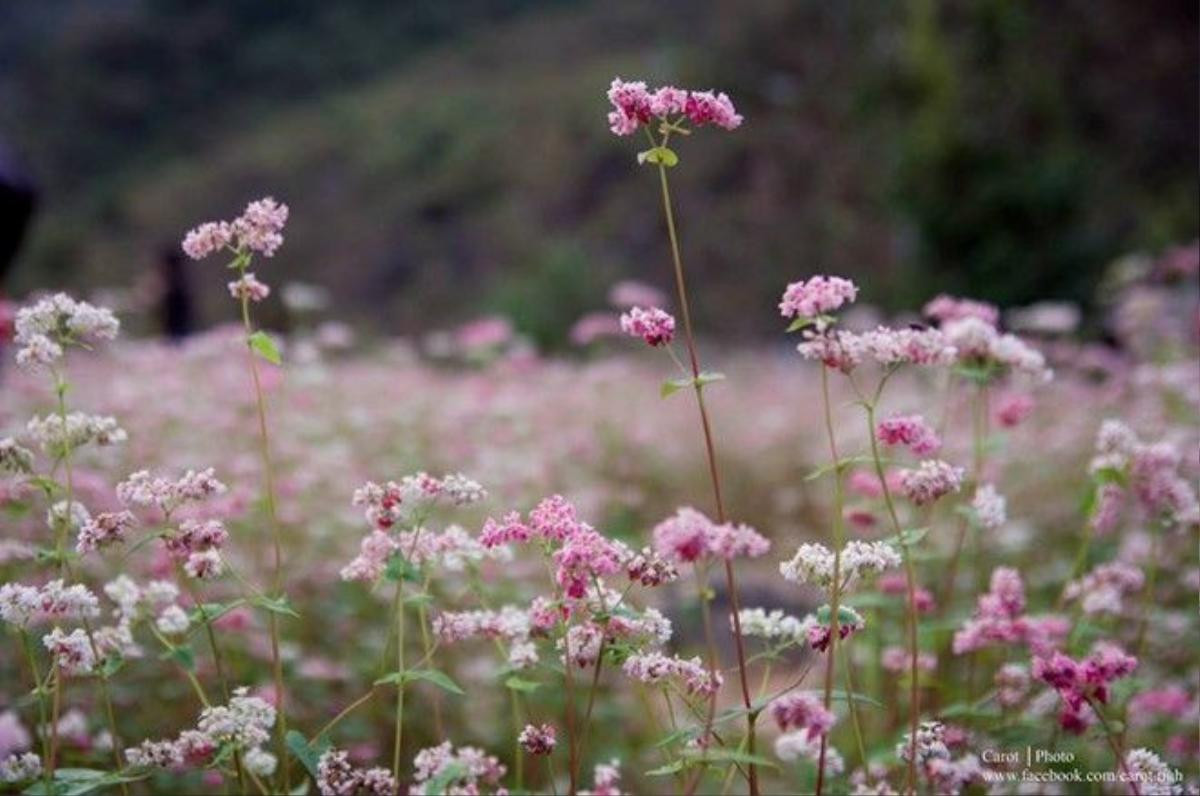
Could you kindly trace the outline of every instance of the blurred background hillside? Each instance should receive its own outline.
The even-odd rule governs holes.
[[[607,288],[622,277],[667,286],[666,252],[654,183],[633,161],[638,146],[608,133],[604,92],[613,75],[728,90],[748,122],[733,135],[705,133],[682,143],[676,181],[686,260],[706,288],[697,297],[708,330],[745,338],[778,327],[773,308],[784,282],[819,270],[855,276],[870,300],[889,308],[913,307],[939,291],[964,293],[1012,306],[1048,298],[1089,303],[1106,264],[1131,249],[1155,251],[1198,236],[1198,26],[1195,0],[995,0],[832,2],[801,0],[556,2],[552,0],[348,1],[10,0],[0,3],[0,142],[40,188],[39,216],[2,290],[136,285],[194,221],[234,216],[247,200],[268,192],[292,206],[288,243],[260,272],[275,285],[294,279],[329,289],[335,315],[367,327],[404,333],[500,311],[545,347],[561,345],[576,318],[604,305]],[[195,267],[205,323],[226,318],[220,267]]]

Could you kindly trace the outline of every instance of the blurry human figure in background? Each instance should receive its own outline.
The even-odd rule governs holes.
[[[16,307],[4,294],[3,285],[24,239],[37,204],[37,192],[31,179],[17,164],[15,158],[0,140],[0,349],[12,338]]]
[[[157,296],[158,311],[163,334],[173,342],[179,342],[194,331],[195,325],[194,298],[187,269],[189,264],[176,244],[162,247],[159,264],[159,282]]]

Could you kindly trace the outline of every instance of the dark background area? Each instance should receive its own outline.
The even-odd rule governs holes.
[[[854,276],[868,299],[889,308],[908,308],[945,290],[1014,305],[1047,298],[1089,302],[1105,265],[1130,250],[1154,250],[1198,236],[1198,26],[1195,0],[811,2],[807,0],[553,2],[549,0],[384,1],[0,0],[0,139],[40,185],[40,215],[3,289],[11,294],[44,288],[133,285],[196,221],[235,216],[248,199],[271,193],[293,208],[288,242],[259,274],[277,286],[296,279],[330,288],[336,316],[380,330],[410,332],[500,310],[545,346],[562,344],[571,321],[604,303],[606,287],[621,277],[667,285],[667,256],[653,176],[633,163],[638,144],[607,132],[605,91],[613,75],[729,91],[747,122],[732,135],[705,130],[681,144],[674,179],[685,252],[708,330],[746,338],[778,327],[773,308],[786,281],[819,271]],[[221,267],[197,265],[208,323],[225,318]]]

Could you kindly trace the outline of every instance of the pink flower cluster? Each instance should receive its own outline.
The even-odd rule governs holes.
[[[923,456],[936,453],[941,447],[942,443],[935,430],[919,415],[897,415],[881,421],[877,424],[876,437],[882,444],[890,446],[903,445],[907,447],[915,454]]]
[[[283,242],[282,231],[290,214],[287,205],[278,203],[273,198],[267,197],[249,203],[242,215],[233,221],[206,222],[189,231],[184,238],[182,245],[183,250],[190,258],[198,260],[232,246],[239,251],[256,251],[270,258]]]
[[[828,367],[849,373],[865,361],[871,361],[884,366],[894,366],[907,364],[924,365],[950,365],[956,360],[957,351],[937,329],[892,329],[881,327],[871,331],[860,333],[834,330],[806,339],[796,347],[803,358],[821,362]]]
[[[739,557],[759,557],[769,551],[770,541],[747,525],[717,524],[698,511],[689,507],[681,507],[674,515],[659,523],[653,530],[654,551],[662,558],[680,563],[692,563],[709,556],[730,560]]]
[[[920,463],[916,469],[901,470],[900,477],[901,488],[906,497],[918,506],[927,505],[950,493],[957,492],[961,488],[964,475],[963,468],[953,466],[941,460],[925,460]]]
[[[644,81],[627,82],[615,77],[606,95],[614,108],[608,115],[610,128],[615,135],[624,136],[632,134],[642,125],[649,124],[654,118],[666,120],[681,114],[695,126],[714,125],[727,130],[736,129],[743,121],[726,94],[715,94],[710,91],[692,91],[666,86],[650,91]]]
[[[1017,570],[999,566],[992,573],[989,591],[979,597],[975,613],[953,637],[953,650],[956,655],[971,652],[993,644],[1025,643],[1036,653],[1047,652],[1064,637],[1069,629],[1069,624],[1064,618],[1055,616],[1033,617],[1025,615],[1025,596],[1023,583]]]
[[[355,491],[352,500],[352,505],[364,507],[364,514],[369,524],[380,530],[388,530],[397,523],[410,517],[412,512],[425,508],[443,497],[456,506],[467,505],[484,499],[487,493],[481,485],[461,473],[449,474],[439,479],[424,472],[402,477],[401,482],[389,481],[382,485],[369,481]]]
[[[688,693],[708,696],[716,692],[723,684],[723,676],[718,672],[705,668],[698,657],[687,659],[668,656],[659,652],[631,655],[623,665],[623,671],[627,676],[647,684],[657,684],[669,679],[681,681]]]
[[[145,469],[134,473],[116,487],[118,499],[126,506],[156,507],[166,516],[185,504],[202,501],[213,496],[223,494],[227,487],[215,477],[213,467],[200,471],[188,470],[181,478],[174,480],[162,477],[154,477]]]
[[[439,793],[482,793],[480,785],[497,786],[506,771],[506,767],[496,758],[475,747],[463,746],[456,750],[450,741],[446,741],[439,745],[421,750],[413,759],[414,785],[408,791],[411,796],[437,796],[437,793],[426,794],[426,784],[452,769],[459,773],[448,782],[443,783],[443,789]]]
[[[675,320],[672,315],[656,307],[645,309],[636,306],[620,316],[620,325],[623,332],[634,337],[639,337],[651,346],[657,346],[669,344],[673,340],[675,331]]]
[[[129,532],[137,523],[136,519],[130,511],[115,512],[98,514],[88,519],[79,529],[76,551],[82,555],[124,541]]]
[[[236,280],[228,283],[229,292],[234,299],[260,302],[269,297],[271,291],[269,286],[257,279],[254,273],[248,272]]]
[[[810,740],[822,737],[831,730],[836,720],[834,714],[825,708],[816,696],[810,693],[798,692],[779,697],[770,704],[769,710],[781,731],[800,730],[805,732]]]
[[[370,796],[393,796],[398,790],[396,780],[388,769],[381,767],[362,769],[354,766],[350,761],[348,752],[330,748],[318,760],[316,781],[318,792],[323,796],[356,796],[361,793]]]
[[[1090,718],[1084,709],[1091,701],[1106,705],[1109,694],[1109,685],[1115,680],[1131,674],[1138,665],[1137,658],[1127,654],[1117,645],[1106,642],[1098,642],[1086,660],[1077,661],[1062,653],[1056,651],[1048,655],[1034,657],[1033,676],[1057,689],[1063,704],[1059,719],[1061,726],[1071,732],[1082,735],[1090,723]]]
[[[999,310],[995,305],[970,299],[953,297],[946,294],[940,294],[925,305],[923,309],[924,316],[930,319],[941,323],[968,318],[973,318],[981,320],[994,327],[999,323]]]
[[[1168,442],[1144,443],[1133,430],[1120,421],[1106,420],[1098,431],[1095,454],[1090,465],[1092,475],[1102,479],[1093,516],[1093,524],[1101,533],[1110,531],[1118,521],[1126,493],[1124,481],[1143,509],[1154,520],[1179,528],[1192,528],[1200,526],[1200,506],[1193,485],[1179,473],[1183,458],[1177,449]]]
[[[228,532],[220,520],[185,520],[180,525],[177,531],[164,537],[163,541],[168,554],[172,559],[183,564],[184,571],[191,577],[199,579],[208,579],[217,577],[224,571],[224,563],[220,551],[228,539]]]
[[[518,736],[518,742],[527,753],[533,755],[548,755],[552,753],[556,745],[556,733],[554,725],[546,723],[539,725],[527,724]]]
[[[63,580],[57,578],[40,587],[28,586],[18,583],[6,583],[0,586],[0,619],[21,629],[32,624],[60,619],[93,617],[99,614],[98,598],[83,584],[65,586]]]
[[[809,279],[790,283],[785,290],[779,305],[780,312],[786,318],[798,318],[813,319],[834,312],[844,305],[856,301],[858,288],[852,281],[843,278],[817,275]]]
[[[1078,600],[1083,611],[1088,614],[1105,614],[1120,615],[1123,610],[1123,600],[1127,595],[1139,593],[1144,586],[1145,578],[1142,571],[1137,567],[1121,561],[1116,561],[1099,565],[1083,577],[1067,584],[1064,591],[1064,597],[1067,601]]]

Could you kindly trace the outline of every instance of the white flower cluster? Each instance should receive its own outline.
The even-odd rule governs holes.
[[[900,566],[901,557],[893,545],[882,541],[866,542],[856,540],[848,543],[841,552],[839,570],[841,581],[840,587],[844,588],[862,576]],[[823,545],[816,543],[807,543],[800,546],[793,558],[780,564],[780,572],[786,580],[800,584],[808,583],[827,588],[832,587],[835,567],[834,553]]]
[[[19,366],[30,369],[49,366],[62,357],[65,346],[91,340],[112,340],[119,333],[119,322],[109,310],[73,299],[65,294],[60,293],[42,299],[34,304],[19,310],[15,322],[15,340],[19,347],[16,357]]]
[[[196,728],[182,732],[175,740],[156,741],[148,740],[137,746],[125,750],[125,756],[130,766],[141,768],[176,768],[188,764],[205,764],[223,746],[232,746],[243,751],[243,762],[257,775],[266,775],[273,772],[277,764],[276,757],[260,747],[270,740],[271,730],[276,720],[276,710],[271,704],[261,698],[249,696],[247,687],[239,687],[233,691],[233,695],[227,705],[207,707],[201,713]]]
[[[75,619],[98,616],[98,598],[83,584],[65,586],[61,578],[50,582],[39,588],[16,583],[7,583],[0,587],[0,619],[20,628],[39,622],[62,619]]]
[[[0,471],[12,473],[27,473],[31,471],[33,464],[33,453],[10,437],[0,439]]]
[[[810,629],[817,624],[815,619],[811,614],[802,619],[789,615],[778,609],[768,612],[761,608],[751,608],[740,610],[738,617],[743,636],[760,638],[770,641],[780,641],[792,644],[802,644],[807,642]]]
[[[774,744],[775,755],[787,763],[805,759],[815,762],[819,761],[821,744],[819,736],[812,736],[806,728],[785,733],[777,737]],[[825,749],[825,771],[827,775],[838,776],[845,772],[845,761],[837,749],[830,745]]]
[[[179,478],[174,480],[159,476],[152,476],[150,472],[145,470],[134,472],[116,487],[118,497],[125,506],[155,506],[165,514],[170,514],[185,503],[198,502],[227,491],[227,486],[215,477],[212,467],[199,471],[189,469]]]
[[[43,417],[34,417],[28,421],[27,430],[34,440],[46,453],[56,457],[61,457],[78,448],[90,443],[106,446],[124,442],[128,436],[112,416],[95,416],[77,412],[65,415],[54,414]]]
[[[21,783],[37,779],[42,775],[42,764],[39,756],[31,752],[21,753],[17,752],[10,755],[0,762],[0,783],[9,784]]]
[[[992,484],[982,484],[976,490],[972,503],[972,508],[978,525],[985,530],[997,530],[1007,522],[1006,505],[1006,499],[998,493]]]
[[[964,317],[945,321],[942,328],[948,343],[956,349],[960,358],[966,361],[985,361],[1026,374],[1040,381],[1048,381],[1054,376],[1041,353],[1015,335],[1000,333],[991,323],[978,317]]]

